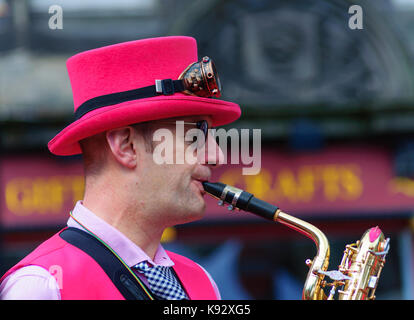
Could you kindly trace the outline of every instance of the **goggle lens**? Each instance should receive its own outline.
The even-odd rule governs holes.
[[[179,77],[178,79],[183,81],[184,89],[185,93],[202,97],[220,97],[222,89],[221,84],[214,62],[210,58],[206,56],[199,62],[193,63],[186,68]]]

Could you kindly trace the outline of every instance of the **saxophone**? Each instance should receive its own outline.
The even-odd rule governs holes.
[[[202,182],[206,193],[218,199],[221,206],[228,205],[228,210],[243,210],[257,215],[269,220],[281,223],[303,234],[314,241],[317,249],[317,255],[312,259],[307,259],[305,263],[309,268],[302,295],[302,300],[331,300],[335,297],[340,300],[375,300],[375,292],[378,284],[378,280],[385,262],[385,258],[390,248],[389,238],[385,239],[384,235],[378,227],[370,228],[365,232],[360,240],[353,244],[347,245],[338,270],[327,271],[329,263],[330,249],[328,239],[318,228],[307,222],[282,212],[278,207],[256,198],[252,194],[237,188],[221,183]],[[327,282],[325,277],[330,278]]]

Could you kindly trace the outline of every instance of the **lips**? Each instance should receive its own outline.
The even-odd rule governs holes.
[[[196,171],[193,172],[192,177],[191,175],[192,180],[199,190],[202,196],[203,195],[206,193],[202,184],[202,182],[207,181],[209,181],[211,174],[211,169],[205,166],[200,166],[202,167],[198,167]]]
[[[197,186],[200,191],[201,195],[205,196],[203,195],[206,193],[202,184],[202,181],[198,180],[193,180],[194,184]],[[207,180],[202,180],[205,181]]]

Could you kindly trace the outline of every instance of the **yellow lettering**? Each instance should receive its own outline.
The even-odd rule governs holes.
[[[323,166],[319,167],[320,176],[322,180],[322,185],[324,197],[329,201],[335,201],[338,197],[340,195],[339,180],[339,176],[337,168],[335,165],[326,165],[328,166]]]
[[[341,166],[340,169],[341,184],[344,190],[342,197],[346,200],[354,200],[358,198],[362,195],[363,191],[363,183],[359,176],[360,168],[355,165],[349,165],[347,166]]]
[[[242,177],[240,174],[240,170],[232,169],[224,172],[221,176],[219,180],[221,182],[229,185],[234,186],[242,184],[244,185],[243,175]]]
[[[311,166],[304,166],[299,168],[298,173],[298,184],[297,197],[302,201],[308,202],[309,201],[313,198],[315,190],[315,177],[314,172]]]
[[[51,176],[53,177],[17,178],[8,181],[5,187],[5,193],[6,205],[9,211],[17,215],[28,215],[36,213],[43,214],[58,214],[62,212],[64,205],[70,201],[71,205],[78,200],[82,199],[84,190],[83,176]]]
[[[389,188],[391,192],[396,194],[400,193],[408,197],[414,197],[414,180],[409,178],[399,177],[395,177],[390,181]]]
[[[268,170],[262,169],[260,173],[256,175],[247,175],[243,176],[236,170],[231,170],[227,171],[220,177],[220,181],[233,186],[237,185],[245,190],[266,201],[275,202],[286,200],[293,203],[302,202],[309,202],[313,200],[317,192],[321,192],[322,196],[328,201],[332,202],[341,199],[349,201],[355,200],[361,196],[363,192],[363,182],[360,176],[360,167],[354,164],[342,165],[328,164],[326,165],[305,165],[298,167],[296,171],[289,168],[283,168],[275,174]]]
[[[249,190],[249,192],[254,194],[258,198],[263,199],[267,199],[272,196],[271,193],[271,187],[273,178],[270,172],[267,170],[262,169],[260,173],[255,175],[248,175],[244,176],[246,184],[246,190]]]
[[[297,198],[297,185],[295,177],[292,171],[287,169],[285,169],[280,171],[277,177],[278,193],[277,191],[278,198],[286,198],[290,201],[295,203],[298,199]]]
[[[83,199],[85,185],[84,184],[84,180],[83,176],[71,176],[69,177],[65,177],[64,181],[66,192],[68,192],[70,196],[69,196],[73,205],[78,201],[82,199]]]
[[[32,181],[32,188],[33,192],[32,197],[32,210],[37,212],[41,214],[52,213],[59,213],[63,208],[63,185],[61,179],[55,177],[50,178],[37,178]]]
[[[32,195],[30,181],[29,179],[21,178],[12,180],[6,184],[5,191],[6,206],[10,211],[20,215],[25,215],[30,214],[31,202]]]

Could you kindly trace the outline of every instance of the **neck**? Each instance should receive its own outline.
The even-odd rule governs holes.
[[[161,239],[162,234],[165,227],[158,222],[151,219],[151,215],[145,212],[145,207],[143,203],[134,204],[134,199],[128,198],[128,191],[123,189],[122,195],[111,187],[97,190],[86,185],[83,205],[90,210],[96,215],[118,230],[138,246],[153,260]],[[104,184],[107,186],[114,186],[111,184]]]

